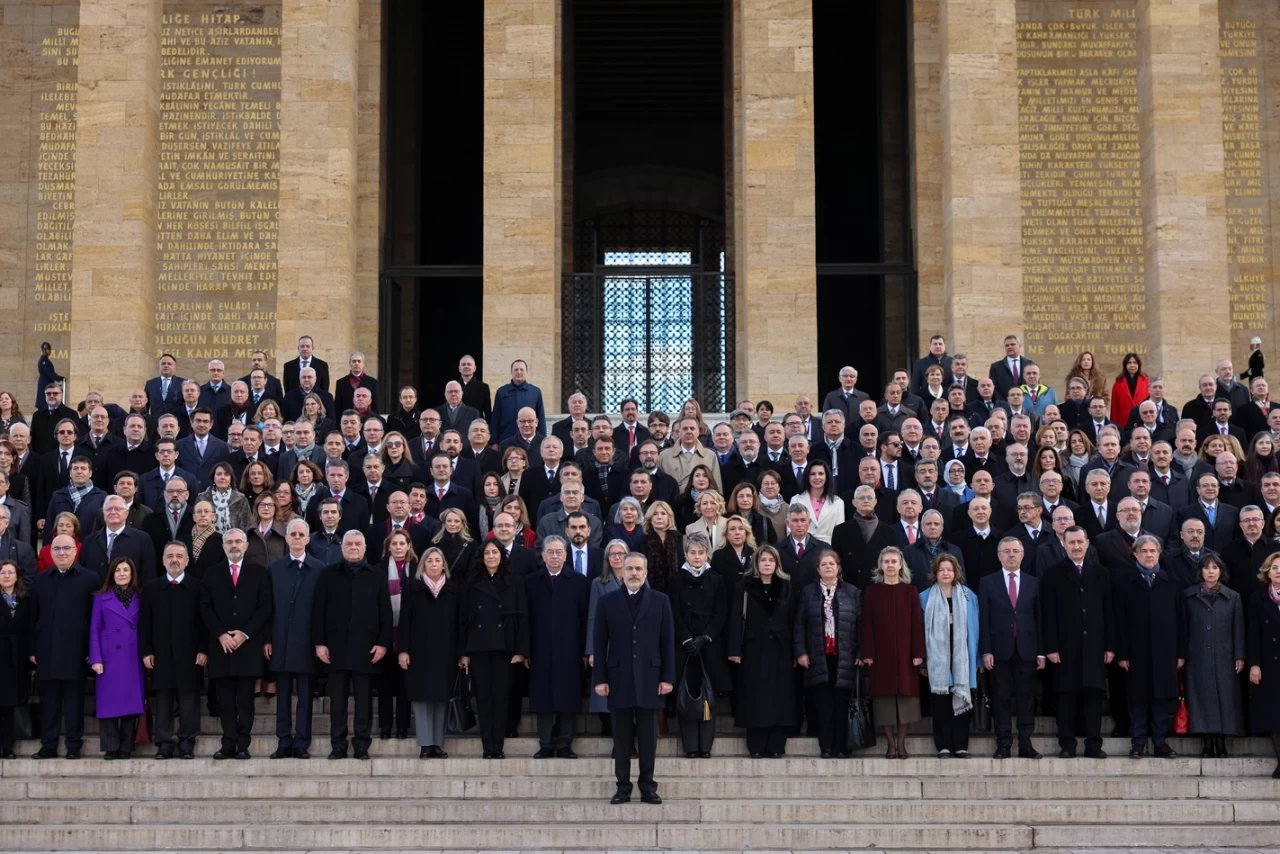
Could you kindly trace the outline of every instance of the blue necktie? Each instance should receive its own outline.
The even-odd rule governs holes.
[[[579,550],[575,552],[575,569],[578,574],[585,576],[586,572],[584,564],[584,555],[583,551]]]
[[[1205,509],[1209,521],[1209,525],[1211,528],[1215,525],[1216,515],[1216,507],[1206,506]]]

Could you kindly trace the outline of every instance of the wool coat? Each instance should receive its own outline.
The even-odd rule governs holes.
[[[1116,652],[1116,635],[1112,596],[1113,586],[1110,572],[1086,554],[1082,574],[1069,559],[1047,569],[1041,578],[1041,616],[1045,655],[1057,653],[1061,659],[1059,664],[1048,663],[1054,691],[1073,692],[1085,689],[1105,690],[1107,682],[1105,652]]]
[[[584,682],[585,641],[590,581],[566,565],[555,579],[544,568],[525,577],[525,584],[529,615],[530,669],[530,712],[549,712],[575,713],[581,710]]]
[[[229,565],[224,557],[221,564],[210,567],[202,578],[201,614],[208,636],[208,660],[207,672],[210,679],[241,677],[261,678],[265,663],[263,648],[268,638],[272,605],[270,579],[266,568],[247,563],[241,563],[237,584],[233,584]],[[222,634],[240,631],[249,638],[231,653],[224,652],[218,639]]]
[[[204,681],[195,661],[198,654],[208,652],[207,631],[199,613],[203,583],[188,571],[179,584],[173,585],[167,575],[153,580],[143,587],[137,651],[141,657],[154,656],[155,660],[151,673],[151,685],[154,690],[198,691]]]
[[[89,626],[94,596],[102,583],[97,574],[73,564],[64,574],[55,567],[38,575],[30,593],[32,637],[29,653],[36,657],[36,675],[38,680],[82,680],[85,675],[85,662],[89,649]]]
[[[870,660],[870,696],[918,696],[920,683],[919,668],[912,660],[925,658],[923,619],[918,590],[912,584],[900,583],[892,585],[876,583],[866,589],[863,600],[861,658]]]
[[[746,728],[782,726],[791,727],[798,723],[793,679],[795,658],[792,653],[794,613],[798,600],[788,580],[776,579],[766,588],[760,578],[744,577],[736,585],[729,603],[729,622],[726,639],[727,655],[741,657],[737,694],[734,704],[737,725]]]
[[[326,568],[323,561],[307,552],[300,569],[288,554],[271,563],[268,572],[271,585],[273,608],[271,627],[272,656],[268,665],[272,672],[313,673],[319,671],[320,663],[315,654],[312,639],[311,624],[317,585]]]
[[[402,586],[399,626],[399,651],[410,654],[410,663],[404,677],[407,696],[411,702],[445,701],[452,698],[458,671],[458,661],[461,654],[464,589],[459,581],[448,581],[437,597],[421,579],[409,579]]]
[[[824,608],[823,597],[819,582],[807,585],[799,590],[792,630],[792,654],[797,659],[803,655],[809,655],[810,665],[804,672],[803,681],[806,687],[827,684],[828,677],[824,638]],[[863,593],[847,581],[838,581],[833,605],[835,626],[837,670],[835,688],[852,690],[859,675],[855,663],[860,656]]]
[[[89,635],[89,664],[101,664],[104,672],[95,678],[96,717],[103,719],[142,714],[144,708],[144,669],[139,652],[138,632],[142,604],[140,594],[133,595],[127,609],[111,589],[94,596]]]
[[[729,691],[732,687],[724,644],[724,633],[728,616],[728,596],[724,580],[708,565],[698,578],[683,568],[668,580],[667,594],[670,598],[675,627],[676,655],[675,659],[677,679],[681,678],[690,656],[684,643],[690,639],[705,635],[712,639],[701,649],[700,658],[717,692]]]
[[[1185,659],[1183,674],[1185,699],[1189,720],[1188,733],[1241,735],[1245,733],[1241,683],[1233,662],[1246,659],[1246,630],[1243,605],[1239,593],[1222,584],[1216,596],[1204,595],[1200,584],[1182,591],[1185,603],[1182,637],[1183,647],[1178,656]]]
[[[675,666],[675,634],[672,610],[667,596],[646,586],[637,593],[636,610],[632,613],[630,593],[623,587],[601,596],[592,644],[596,652],[591,681],[592,685],[609,684],[610,691],[607,701],[609,711],[637,708],[658,710],[664,707],[667,698],[657,693],[659,684],[665,682],[674,686],[678,675]]]
[[[17,600],[16,610],[12,611],[0,599],[0,707],[13,707],[27,702],[28,679],[30,671],[29,657],[31,622],[31,603],[29,598],[24,597]]]
[[[1117,634],[1117,661],[1128,661],[1127,686],[1130,703],[1175,699],[1178,695],[1177,656],[1180,648],[1179,639],[1184,623],[1185,598],[1164,570],[1158,570],[1153,583],[1149,588],[1136,566],[1116,579],[1113,593]]]
[[[353,563],[345,561],[326,569],[317,583],[311,623],[313,645],[329,647],[330,670],[374,674],[380,673],[384,668],[383,661],[373,662],[373,647],[382,646],[391,654],[393,619],[389,590],[384,573],[363,560]]]
[[[1252,594],[1248,603],[1247,622],[1247,668],[1261,667],[1261,684],[1250,687],[1250,727],[1254,733],[1268,734],[1280,731],[1280,609],[1269,597],[1268,590],[1264,588]]]
[[[589,599],[585,653],[589,656],[594,655],[594,633],[600,598],[605,594],[623,587],[623,583],[610,573],[607,578],[595,578],[591,583]],[[609,712],[608,698],[599,696],[592,689],[589,693],[589,713],[605,713]]]

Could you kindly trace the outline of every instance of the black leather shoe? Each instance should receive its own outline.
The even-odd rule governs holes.
[[[65,758],[71,760],[76,760],[82,757],[80,753],[77,749],[76,751],[69,751],[65,754]]]
[[[385,728],[380,731],[380,737],[383,739],[390,739],[393,731],[389,728]]]
[[[57,758],[57,753],[56,749],[47,749],[43,748],[30,757],[35,760],[39,760]]]
[[[1177,757],[1177,753],[1166,743],[1155,747],[1154,754],[1156,757],[1170,759]]]
[[[431,746],[430,748],[432,757],[441,759],[448,758],[448,753],[444,751],[438,746]]]
[[[993,759],[1006,759],[1011,757],[1011,751],[1006,747],[999,747],[993,754]]]
[[[408,738],[408,731],[402,729],[396,731],[395,738],[400,740]]]
[[[487,750],[483,752],[482,757],[484,759],[491,759],[495,758],[494,753]]]
[[[1086,750],[1084,757],[1092,759],[1106,759],[1107,757],[1106,751],[1099,750],[1093,751]]]
[[[9,760],[14,760],[18,757],[12,751],[1,756],[0,755],[0,759]]]
[[[767,754],[763,752],[751,752],[750,755],[751,758],[765,758]]]
[[[1018,758],[1023,758],[1037,760],[1042,758],[1042,754],[1033,748],[1027,748],[1026,750],[1020,749],[1018,753]]]
[[[1058,754],[1058,758],[1063,759],[1071,759],[1076,758],[1077,755],[1075,750],[1066,748],[1062,748]]]
[[[269,759],[276,759],[291,758],[293,754],[292,748],[281,747],[269,755]]]
[[[492,759],[505,759],[505,751],[497,751],[492,754]]]
[[[195,757],[194,752],[188,751],[180,754],[180,758],[184,760],[193,760]]]
[[[655,792],[653,793],[642,793],[641,797],[642,803],[660,805],[662,801],[661,797]]]
[[[533,758],[538,759],[543,759],[554,758],[556,754],[555,750],[548,748],[541,748],[535,753]]]
[[[1147,746],[1144,742],[1143,744],[1132,744],[1128,754],[1130,758],[1140,758],[1146,755],[1147,750]]]
[[[631,798],[630,794],[624,793],[618,790],[611,799],[610,803],[613,805],[618,805],[628,803],[630,802]]]
[[[118,752],[116,759],[126,760],[131,759],[132,753],[130,752]]]
[[[327,759],[334,760],[345,759],[347,758],[347,754],[345,750],[341,750],[333,749]]]
[[[354,752],[354,758],[358,760],[366,761],[370,760],[370,755],[367,750],[362,750]]]
[[[235,752],[224,749],[220,749],[214,753],[212,758],[215,760],[225,760],[234,758]]]
[[[829,759],[834,758],[834,753],[828,750],[821,752],[821,758],[825,759]]]
[[[248,751],[242,751],[244,750],[236,752],[234,759],[239,760],[247,760],[251,758],[251,756]]]
[[[311,758],[309,751],[305,749],[300,750],[295,748],[293,754],[293,758],[305,760]]]
[[[576,753],[570,748],[561,748],[556,751],[555,755],[557,758],[570,759],[574,759],[578,758]]]
[[[970,753],[966,750],[959,750],[954,753],[953,757],[957,759],[966,759],[970,758]]]
[[[167,753],[163,750],[158,750],[155,754],[153,758],[157,760],[166,760],[173,757]]]
[[[114,760],[118,758],[117,752],[113,751],[109,751],[103,754],[103,759],[106,761]]]
[[[427,746],[423,746],[420,750],[420,754],[419,758],[422,759],[434,758],[432,752],[432,748]],[[487,758],[488,754],[486,752],[485,757]]]

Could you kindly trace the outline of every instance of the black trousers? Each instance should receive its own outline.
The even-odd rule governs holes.
[[[748,753],[764,753],[781,754],[785,753],[786,742],[790,731],[790,727],[772,726],[768,727],[746,728],[746,740]]]
[[[1016,704],[1019,749],[1031,748],[1034,729],[1035,683],[1037,670],[1035,660],[1023,660],[1015,653],[1013,658],[1003,661],[996,660],[993,673],[994,719],[998,747],[1009,749],[1012,742],[1012,724],[1010,712],[1010,699],[1014,700]]]
[[[1126,731],[1131,731],[1132,722],[1130,713],[1127,686],[1128,673],[1114,660],[1111,664],[1106,665],[1108,678],[1108,698],[1111,717],[1117,730]],[[1248,668],[1244,671],[1247,675]]]
[[[255,713],[254,706],[254,689],[255,677],[247,676],[234,676],[214,680],[222,729],[222,748],[224,752],[247,752],[250,742]]]
[[[411,706],[408,698],[404,676],[405,672],[398,665],[398,655],[389,652],[382,662],[383,669],[378,678],[378,724],[381,731],[408,732]]]
[[[511,689],[512,669],[510,663],[511,653],[504,651],[474,653],[470,655],[470,674],[477,703],[477,714],[483,751],[502,753],[507,726],[508,703]]]
[[[276,730],[279,747],[301,751],[310,749],[313,711],[312,700],[313,673],[295,672],[277,672],[275,676],[277,685],[276,708]],[[292,699],[296,692],[296,707],[291,712]]]
[[[15,744],[14,733],[14,706],[0,706],[0,757],[8,756],[14,749]]]
[[[172,757],[175,752],[174,719],[174,702],[176,697],[178,708],[178,731],[176,741],[177,753],[194,752],[195,741],[200,729],[199,694],[197,689],[186,691],[171,689],[157,689],[155,695],[153,741],[158,751]]]
[[[105,754],[110,753],[131,754],[134,748],[136,732],[139,716],[134,715],[111,718],[99,719],[100,735],[100,749]]]
[[[517,732],[522,716],[522,702],[529,692],[529,670],[522,664],[509,664],[510,654],[507,654],[506,661],[510,670],[507,694],[504,736],[508,732]]]
[[[83,748],[85,683],[83,679],[71,680],[38,680],[41,705],[41,741],[43,750],[56,750],[60,735],[65,735],[65,746],[68,751],[78,752]]]
[[[633,789],[630,777],[631,757],[631,747],[638,739],[639,757],[639,770],[638,785],[642,794],[656,793],[657,787],[654,777],[656,755],[658,710],[652,709],[633,708],[633,709],[616,710],[611,713],[614,736],[614,760],[617,789],[629,795]]]
[[[1060,748],[1074,751],[1077,746],[1076,734],[1078,725],[1082,722],[1085,735],[1085,753],[1096,753],[1102,750],[1101,721],[1102,690],[1085,688],[1077,691],[1067,691],[1057,692],[1057,720],[1058,740]]]
[[[328,682],[330,705],[330,737],[332,748],[342,752],[347,751],[348,741],[347,712],[349,695],[354,694],[354,711],[353,730],[350,742],[356,754],[367,752],[372,740],[372,687],[374,676],[368,673],[352,671],[331,670]]]
[[[946,750],[953,753],[968,750],[969,732],[972,709],[958,715],[954,714],[952,694],[930,694],[930,709],[936,751]]]
[[[827,683],[813,686],[809,689],[812,710],[816,718],[818,740],[820,751],[840,754],[847,751],[847,711],[852,690],[835,687],[838,668],[837,656],[826,656],[827,672]]]
[[[538,713],[536,717],[540,747],[551,749],[569,749],[572,745],[576,724],[576,714],[571,712],[567,713],[555,712],[553,713]]]

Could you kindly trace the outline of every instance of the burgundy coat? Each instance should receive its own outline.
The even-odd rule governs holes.
[[[863,593],[861,658],[873,660],[870,669],[870,696],[919,696],[919,667],[912,664],[912,659],[925,659],[925,651],[922,610],[917,589],[910,583],[891,585],[877,583],[869,586]]]

